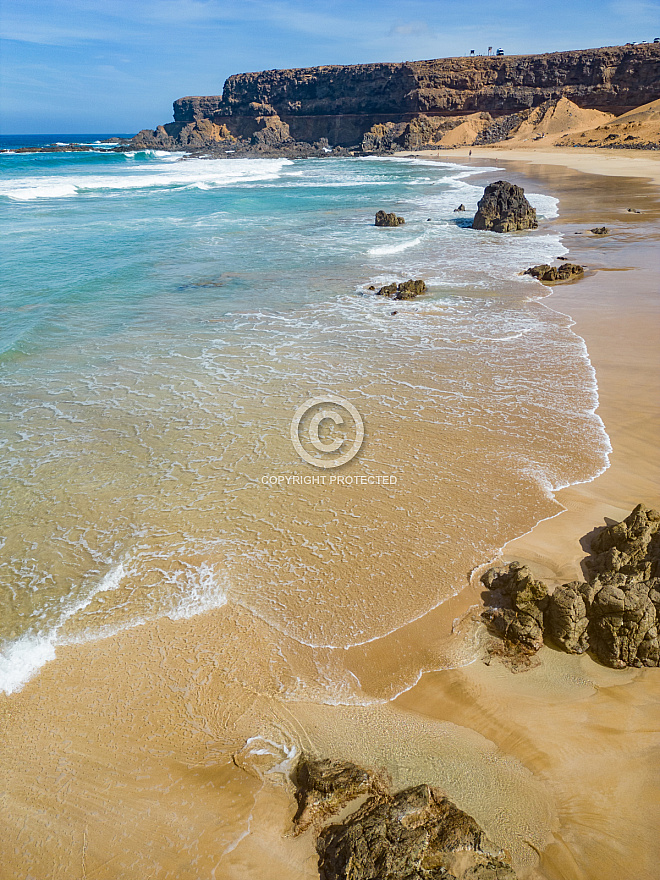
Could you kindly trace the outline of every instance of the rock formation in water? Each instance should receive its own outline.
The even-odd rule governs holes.
[[[521,121],[517,115],[566,97],[582,108],[591,108],[619,115],[659,98],[660,90],[660,45],[648,44],[508,57],[464,57],[400,63],[386,63],[265,71],[233,75],[226,80],[222,95],[184,97],[174,102],[174,122],[141,132],[132,140],[132,146],[171,149],[263,150],[276,148],[295,151],[293,144],[344,146],[378,152],[393,148],[415,149],[438,143],[451,130],[465,125],[486,144],[507,136]]]
[[[375,226],[380,227],[397,227],[405,224],[405,219],[396,215],[395,213],[387,213],[380,209],[375,216]]]
[[[488,838],[475,820],[457,807],[439,790],[423,784],[392,794],[386,774],[370,772],[351,763],[327,760],[317,760],[302,756],[292,775],[299,809],[294,819],[294,833],[300,833],[313,825],[318,833],[316,846],[319,857],[319,873],[322,880],[516,880],[516,876],[503,854]],[[331,817],[365,794],[368,798],[338,824],[320,826]]]
[[[527,269],[523,274],[531,276],[545,283],[551,283],[577,279],[584,275],[584,267],[580,265],[566,262],[556,267],[546,264],[541,264]]]
[[[487,186],[481,199],[478,204],[478,209],[473,221],[472,228],[479,230],[488,230],[500,233],[539,228],[535,210],[525,197],[523,188],[505,181],[500,180]]]
[[[407,281],[399,283],[394,282],[388,285],[381,287],[376,293],[377,296],[382,296],[397,300],[411,300],[425,293],[427,289],[425,282],[421,279],[415,280],[411,279]]]
[[[527,651],[538,651],[545,636],[570,653],[580,654],[589,650],[605,665],[615,668],[660,666],[660,643],[658,629],[660,618],[660,512],[640,504],[622,521],[604,529],[591,541],[591,554],[583,563],[588,576],[586,581],[563,584],[550,595],[545,583],[534,579],[528,568],[514,561],[503,570],[490,569],[480,578],[489,591],[490,606],[484,614],[503,638]]]

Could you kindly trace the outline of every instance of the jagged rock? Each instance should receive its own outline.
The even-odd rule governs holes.
[[[519,128],[523,120],[523,115],[518,112],[502,116],[494,120],[491,125],[485,126],[483,130],[479,133],[474,142],[474,146],[481,146],[495,143],[505,140]]]
[[[455,210],[454,208],[454,212],[465,212],[466,210],[466,208],[464,204],[462,202]]]
[[[601,235],[606,235],[609,233],[609,229],[607,227],[603,226],[604,227],[599,227],[593,228],[590,230],[592,234],[603,236]]]
[[[375,295],[382,296],[397,300],[408,300],[413,299],[425,293],[427,288],[425,283],[422,279],[414,280],[411,279],[405,282],[399,283],[394,282],[379,289]]]
[[[545,616],[545,635],[550,637],[564,648],[568,653],[581,654],[589,648],[587,608],[585,600],[588,596],[588,585],[578,582],[561,585],[549,598]]]
[[[377,123],[370,128],[363,136],[362,141],[362,149],[364,153],[390,151],[396,147],[401,147],[400,138],[405,127],[404,123],[397,124],[393,122]]]
[[[472,226],[475,230],[489,230],[501,233],[521,230],[538,228],[536,212],[525,197],[523,188],[501,180],[487,186],[481,199]]]
[[[580,265],[566,262],[557,267],[551,266],[548,264],[541,264],[527,269],[523,274],[532,276],[543,282],[550,283],[561,281],[571,280],[584,275],[584,267]]]
[[[259,128],[252,136],[251,140],[253,144],[261,144],[272,147],[278,146],[292,142],[289,126],[276,115],[260,116],[258,119]]]
[[[606,584],[596,593],[590,610],[589,635],[591,647],[601,662],[615,668],[646,665],[657,666],[660,649],[656,624],[657,616],[656,607],[649,595],[650,591],[657,592],[660,580],[646,581],[625,581],[625,576],[619,575],[617,579]]]
[[[361,795],[372,794],[376,799],[384,797],[389,793],[389,779],[383,771],[376,773],[368,771],[349,762],[334,761],[327,759],[314,759],[304,755],[299,760],[294,771],[293,780],[296,787],[296,799],[298,803],[298,809],[293,821],[295,834],[300,834],[313,825],[318,826],[329,817],[337,813],[353,800]]]
[[[375,226],[380,227],[397,227],[405,224],[405,219],[396,215],[395,213],[387,213],[383,210],[379,210],[376,215],[375,220]]]
[[[569,652],[579,654],[590,649],[603,664],[616,668],[660,665],[660,640],[658,634],[660,615],[660,512],[640,504],[622,521],[603,529],[591,542],[591,555],[585,562],[589,575],[588,583],[574,582],[562,585],[549,596],[546,585],[534,579],[526,567],[514,561],[505,570],[489,569],[481,578],[483,584],[498,597],[493,608],[483,614],[508,642],[520,646],[522,653],[540,649],[545,635]]]
[[[586,565],[593,577],[600,574],[619,573],[635,577],[639,580],[646,580],[660,575],[660,512],[640,504],[621,522],[604,529],[591,542],[591,557],[586,560]]]
[[[469,880],[515,880],[516,875],[473,818],[459,809],[438,790],[425,784],[399,792],[387,801],[371,798],[341,824],[327,827],[320,833],[317,843],[320,876],[325,880]]]
[[[492,623],[505,639],[518,643],[533,651],[539,650],[543,643],[543,615],[548,603],[548,589],[544,583],[534,579],[529,569],[518,562],[513,562],[503,571],[492,568],[482,575],[481,581],[489,590],[500,593],[501,603],[489,614]]]

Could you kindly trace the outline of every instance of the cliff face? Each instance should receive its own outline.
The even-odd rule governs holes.
[[[174,102],[174,123],[167,126],[173,134],[204,119],[225,127],[236,137],[250,137],[269,116],[279,116],[295,140],[313,142],[326,137],[331,144],[356,145],[372,126],[385,122],[406,123],[420,114],[428,116],[454,116],[484,112],[496,117],[516,113],[565,96],[580,107],[601,110],[618,115],[660,97],[660,43],[535,55],[504,57],[464,57],[394,64],[373,64],[266,71],[229,76],[221,96],[185,97]]]

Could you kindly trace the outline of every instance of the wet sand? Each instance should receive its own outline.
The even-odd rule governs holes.
[[[555,222],[565,233],[566,259],[586,265],[593,273],[582,281],[554,287],[549,305],[574,317],[575,329],[585,340],[598,379],[601,414],[612,443],[609,469],[590,483],[568,487],[555,495],[566,511],[506,545],[502,560],[521,560],[552,585],[583,578],[580,562],[586,554],[583,538],[596,527],[623,518],[638,501],[657,507],[660,502],[660,459],[657,439],[660,433],[660,294],[658,286],[660,201],[656,187],[634,178],[593,177],[597,170],[608,176],[624,171],[627,160],[617,155],[602,158],[544,153],[508,161],[508,151],[497,152],[497,163],[506,165],[506,177],[528,187],[529,177],[560,196],[559,217]],[[478,729],[547,783],[557,809],[559,825],[539,864],[542,877],[578,880],[626,875],[650,879],[658,872],[660,814],[658,781],[660,678],[655,670],[612,672],[586,658],[570,658],[546,647],[541,651],[539,668],[513,676],[499,666],[477,663],[466,669],[425,675],[417,687],[397,700],[396,705]],[[660,184],[660,161],[636,157],[631,164],[631,172]],[[595,225],[608,225],[611,234],[601,239],[583,233]],[[637,207],[643,214],[629,214],[627,207]]]
[[[326,657],[324,669],[351,670],[361,683],[366,705],[320,705],[313,700],[283,701],[275,684],[318,660],[301,644],[284,657],[268,653],[269,629],[237,606],[175,622],[165,619],[96,642],[64,648],[20,693],[0,700],[0,763],[11,768],[0,795],[0,854],[7,877],[100,878],[317,878],[312,836],[286,837],[294,804],[283,777],[296,748],[388,767],[397,786],[425,780],[440,785],[509,852],[521,875],[550,880],[617,880],[620,875],[652,880],[658,860],[657,709],[660,687],[657,670],[618,672],[544,648],[537,668],[515,676],[495,662],[425,673],[413,688],[388,704],[381,701],[398,666],[433,669],[467,655],[477,634],[468,617],[480,594],[474,583],[452,600],[389,638]],[[567,510],[506,547],[505,557],[528,560],[538,574],[563,581],[579,574],[580,537],[609,517],[620,518],[639,500],[657,505],[660,485],[657,443],[660,414],[658,404],[658,191],[642,180],[592,176],[554,166],[507,162],[507,178],[561,198],[556,226],[565,231],[570,260],[587,264],[594,272],[581,282],[556,288],[547,304],[572,316],[589,349],[600,387],[600,412],[614,446],[610,469],[591,483],[560,491],[557,498]],[[604,240],[573,233],[604,223],[613,230]],[[646,213],[627,214],[630,205]]]

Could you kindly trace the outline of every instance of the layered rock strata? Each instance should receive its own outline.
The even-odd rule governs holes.
[[[444,133],[469,118],[484,129],[483,144],[505,137],[521,121],[512,117],[561,98],[568,98],[581,108],[591,108],[619,115],[658,98],[660,94],[660,45],[650,44],[509,57],[460,57],[394,64],[388,63],[264,71],[230,76],[220,96],[187,96],[174,102],[174,122],[153,130],[143,130],[134,140],[134,146],[170,149],[214,145],[234,139],[253,146],[259,145],[259,134],[281,146],[299,142],[316,145],[324,139],[333,146],[353,147],[362,144],[367,151],[381,151],[395,144],[412,149],[439,142]],[[486,114],[478,120],[473,114]]]

